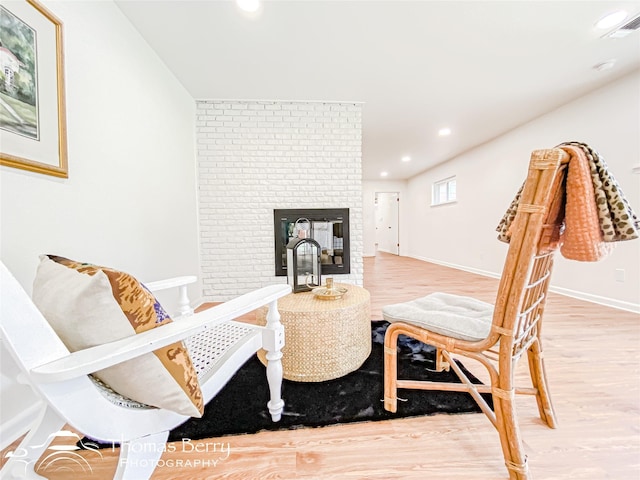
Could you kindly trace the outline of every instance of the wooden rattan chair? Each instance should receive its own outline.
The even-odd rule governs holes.
[[[482,328],[482,302],[472,306],[466,318],[464,311],[473,300],[465,296],[449,310],[456,321],[443,325],[442,312],[425,309],[424,305],[430,302],[430,295],[417,304],[411,302],[388,306],[383,309],[383,317],[390,322],[385,338],[384,362],[385,380],[384,408],[394,413],[397,408],[397,389],[448,390],[469,392],[498,431],[510,480],[524,480],[530,477],[519,430],[514,402],[515,393],[535,395],[542,420],[551,428],[556,428],[556,420],[547,385],[542,353],[541,326],[555,251],[564,213],[564,188],[568,155],[560,149],[534,151],[531,157],[528,173],[516,216],[512,224],[509,247],[494,307],[489,305],[484,334],[478,334],[478,324]],[[397,376],[397,340],[400,333],[437,347],[436,369],[453,369],[461,380],[461,384],[399,380]],[[490,385],[474,385],[467,377],[452,358],[453,354],[473,359],[486,367],[490,377]],[[515,388],[514,373],[517,361],[527,353],[532,386],[528,388]],[[484,399],[481,393],[491,393],[493,401],[493,410]],[[438,302],[451,303],[452,295],[444,295]],[[416,316],[416,311],[422,309],[422,314]]]

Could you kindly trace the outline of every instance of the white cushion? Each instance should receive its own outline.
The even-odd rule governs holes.
[[[382,311],[384,320],[391,322],[404,322],[416,325],[436,333],[459,339],[473,341],[481,340],[487,337],[490,331],[494,306],[470,297],[441,293],[434,293],[427,296],[408,302],[385,306]]]
[[[35,278],[33,290],[33,301],[71,352],[113,341],[161,326],[171,321],[153,295],[130,275],[109,268],[76,262],[60,257],[43,255]],[[143,404],[168,409],[184,415],[199,417],[203,414],[203,400],[196,372],[183,342],[176,342],[153,352],[99,371],[93,374],[119,394]]]

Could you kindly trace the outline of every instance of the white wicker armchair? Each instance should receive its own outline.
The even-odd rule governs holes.
[[[0,282],[2,289],[0,308],[0,329],[3,345],[11,354],[21,370],[20,381],[29,384],[44,401],[39,417],[16,451],[21,454],[11,456],[0,473],[1,478],[45,478],[35,473],[34,466],[49,445],[54,435],[66,424],[83,434],[104,442],[118,442],[122,445],[115,479],[145,480],[150,477],[161,454],[170,430],[186,421],[190,417],[161,408],[132,408],[116,394],[110,394],[90,378],[92,373],[146,354],[177,341],[184,340],[196,370],[205,404],[215,396],[249,357],[263,347],[267,352],[267,375],[271,396],[268,407],[273,420],[279,421],[284,403],[280,396],[282,376],[281,349],[284,344],[284,332],[277,309],[277,299],[289,293],[288,285],[276,285],[260,289],[199,313],[191,314],[184,287],[181,296],[181,309],[186,315],[171,323],[115,341],[70,353],[67,348],[4,264],[0,263]],[[261,327],[231,320],[265,305],[269,305],[270,311],[267,326]],[[194,278],[185,277],[178,280],[148,284],[150,288],[181,287]]]

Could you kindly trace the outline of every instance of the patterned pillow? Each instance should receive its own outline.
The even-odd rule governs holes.
[[[53,255],[42,255],[34,283],[33,301],[71,352],[113,341],[161,326],[172,321],[151,292],[130,275],[113,269],[74,261]],[[95,373],[94,375],[121,395],[145,404],[167,409],[188,416],[201,417],[203,412],[203,400],[196,372],[183,342],[177,342],[152,352]]]

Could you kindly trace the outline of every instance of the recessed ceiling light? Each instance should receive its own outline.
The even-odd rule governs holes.
[[[627,12],[623,10],[619,10],[608,14],[604,16],[595,24],[596,28],[601,29],[607,29],[612,27],[618,24],[624,20],[628,16]]]
[[[381,178],[382,177],[384,177],[388,176],[388,172],[384,171],[380,173]]]
[[[402,162],[407,162],[411,161],[411,157],[409,156],[403,156],[402,158]]]
[[[236,2],[239,8],[243,11],[252,13],[257,11],[260,7],[260,0],[236,0]]]
[[[438,131],[438,135],[441,136],[446,136],[451,134],[451,129],[449,128],[442,128]]]

